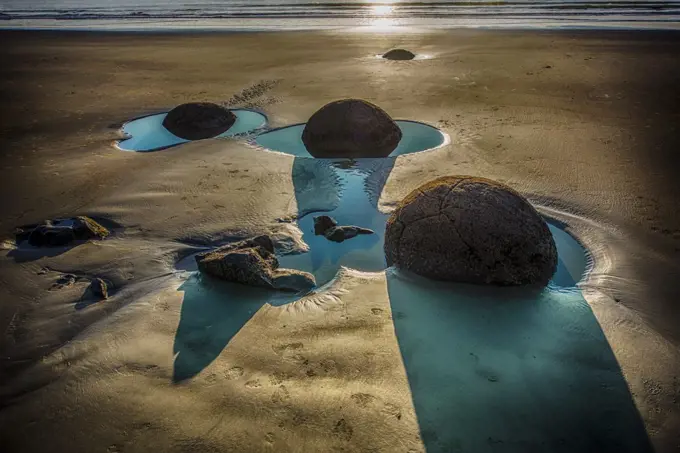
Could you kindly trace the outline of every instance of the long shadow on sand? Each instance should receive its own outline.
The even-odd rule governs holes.
[[[310,248],[308,253],[279,256],[280,266],[314,273],[318,287],[332,280],[341,266],[368,271],[380,271],[386,267],[382,249],[385,218],[376,208],[383,186],[394,164],[394,159],[327,160],[299,157],[294,162],[292,174],[298,210],[298,226],[303,232],[303,238]],[[224,282],[196,273],[179,288],[184,294],[179,324],[174,341],[175,356],[173,382],[180,382],[193,377],[215,360],[233,337],[264,304],[281,305],[294,301],[302,296]],[[342,224],[351,224],[375,230],[376,234],[361,236],[339,243],[332,242],[321,236],[315,236],[313,230],[313,213],[327,212]]]
[[[173,351],[175,355],[173,381],[180,382],[195,376],[216,359],[231,339],[264,304],[281,305],[292,301],[300,296],[289,293],[282,293],[225,282],[195,273],[178,289],[184,293],[179,325],[175,337]]]
[[[553,286],[540,291],[514,288],[492,288],[430,281],[389,269],[387,273],[388,290],[398,342],[404,362],[423,439],[428,453],[471,452],[513,452],[645,453],[653,450],[618,363],[590,307],[578,289]],[[563,266],[557,277],[564,283],[570,280]]]

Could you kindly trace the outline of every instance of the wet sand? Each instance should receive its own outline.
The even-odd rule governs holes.
[[[448,174],[479,175],[507,182],[542,207],[543,212],[563,221],[592,253],[596,263],[582,291],[610,345],[656,452],[674,451],[680,444],[679,328],[680,229],[678,163],[680,34],[669,32],[511,32],[470,30],[441,33],[389,34],[330,33],[200,34],[109,34],[34,32],[1,32],[0,99],[3,105],[0,138],[0,231],[7,238],[15,226],[63,215],[88,214],[107,218],[120,225],[111,241],[83,245],[53,257],[19,257],[10,250],[0,260],[0,315],[3,385],[2,426],[11,428],[11,451],[36,451],[48,442],[58,451],[143,451],[152,444],[161,451],[326,451],[343,448],[347,451],[420,451],[431,441],[419,429],[387,295],[390,285],[383,274],[343,273],[330,289],[291,305],[259,310],[208,367],[186,384],[173,384],[173,339],[188,291],[173,270],[175,261],[200,246],[255,233],[298,234],[293,226],[275,220],[297,212],[293,157],[258,151],[239,141],[203,141],[149,154],[126,153],[112,147],[123,121],[193,100],[221,101],[265,111],[272,127],[302,122],[327,101],[354,96],[375,102],[395,118],[423,121],[448,133],[451,144],[431,152],[399,157],[392,167],[379,200],[384,212],[420,183]],[[48,291],[54,280],[63,272],[106,277],[117,289],[110,301],[80,310],[73,309],[84,288],[79,284],[65,291]],[[387,62],[374,56],[398,45],[430,58],[410,62]]]

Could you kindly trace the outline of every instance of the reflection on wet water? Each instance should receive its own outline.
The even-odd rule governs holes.
[[[117,143],[118,148],[125,151],[136,151],[140,152],[160,150],[166,148],[189,142],[189,140],[182,139],[169,132],[162,124],[167,112],[132,120],[123,126],[123,132],[130,137],[122,140]],[[265,127],[268,119],[262,114],[254,111],[243,109],[235,109],[231,111],[236,115],[236,122],[226,131],[215,138],[224,138],[251,134]]]

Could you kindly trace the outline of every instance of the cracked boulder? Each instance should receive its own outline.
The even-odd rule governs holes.
[[[196,140],[212,138],[225,132],[236,122],[236,115],[228,109],[217,104],[206,102],[199,103],[190,103],[182,104],[174,108],[167,114],[162,123],[165,128],[177,137],[187,140]]]
[[[467,283],[505,285],[546,284],[555,272],[557,265],[557,250],[550,230],[540,215],[525,198],[507,186],[489,179],[467,176],[450,176],[436,179],[414,190],[400,203],[387,222],[384,246],[388,265],[397,267],[431,279]]]
[[[246,285],[286,291],[307,291],[313,288],[316,284],[314,276],[308,273],[291,269],[279,269],[279,263],[275,255],[273,242],[269,236],[264,235],[229,244],[208,252],[200,253],[195,257],[199,270],[203,273],[228,281]]]
[[[306,148],[312,156],[319,158],[339,158],[386,157],[395,149],[401,140],[402,134],[401,130],[388,114],[379,107],[366,101],[355,99],[347,99],[332,102],[324,106],[311,116],[303,131],[302,140]]]

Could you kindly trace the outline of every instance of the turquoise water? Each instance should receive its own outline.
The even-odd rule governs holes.
[[[189,140],[182,139],[169,132],[162,124],[167,112],[135,119],[123,125],[123,132],[130,137],[122,140],[117,143],[118,148],[125,151],[135,151],[140,152],[155,151],[189,142]],[[215,138],[225,138],[251,134],[265,127],[268,119],[262,114],[254,111],[243,109],[235,109],[231,111],[236,115],[236,122],[226,131]]]
[[[426,124],[407,120],[397,120],[396,122],[402,132],[402,138],[397,147],[388,157],[395,157],[399,155],[423,151],[441,146],[446,140],[446,136],[439,130]],[[312,157],[307,150],[302,140],[302,133],[306,124],[298,124],[266,132],[256,137],[255,142],[262,147],[298,157]]]
[[[477,453],[574,452],[620,453],[652,453],[650,443],[617,361],[596,318],[577,285],[590,263],[585,249],[557,223],[548,224],[557,244],[559,260],[557,271],[546,289],[506,288],[436,282],[387,268],[386,279],[392,320],[404,364],[421,433],[428,453],[473,452]],[[297,221],[310,250],[303,254],[280,256],[281,266],[313,272],[319,286],[330,282],[341,266],[366,271],[380,271],[386,268],[383,250],[384,228],[387,216],[376,209],[381,192],[396,159],[331,160],[296,157],[293,167],[293,179],[299,211],[303,214]],[[298,296],[222,282],[195,274],[181,286],[184,299],[175,341],[174,381],[179,382],[195,376],[217,357],[233,337],[263,304],[281,305],[294,301]],[[371,228],[376,233],[335,243],[313,233],[313,217],[323,211],[342,224]]]

